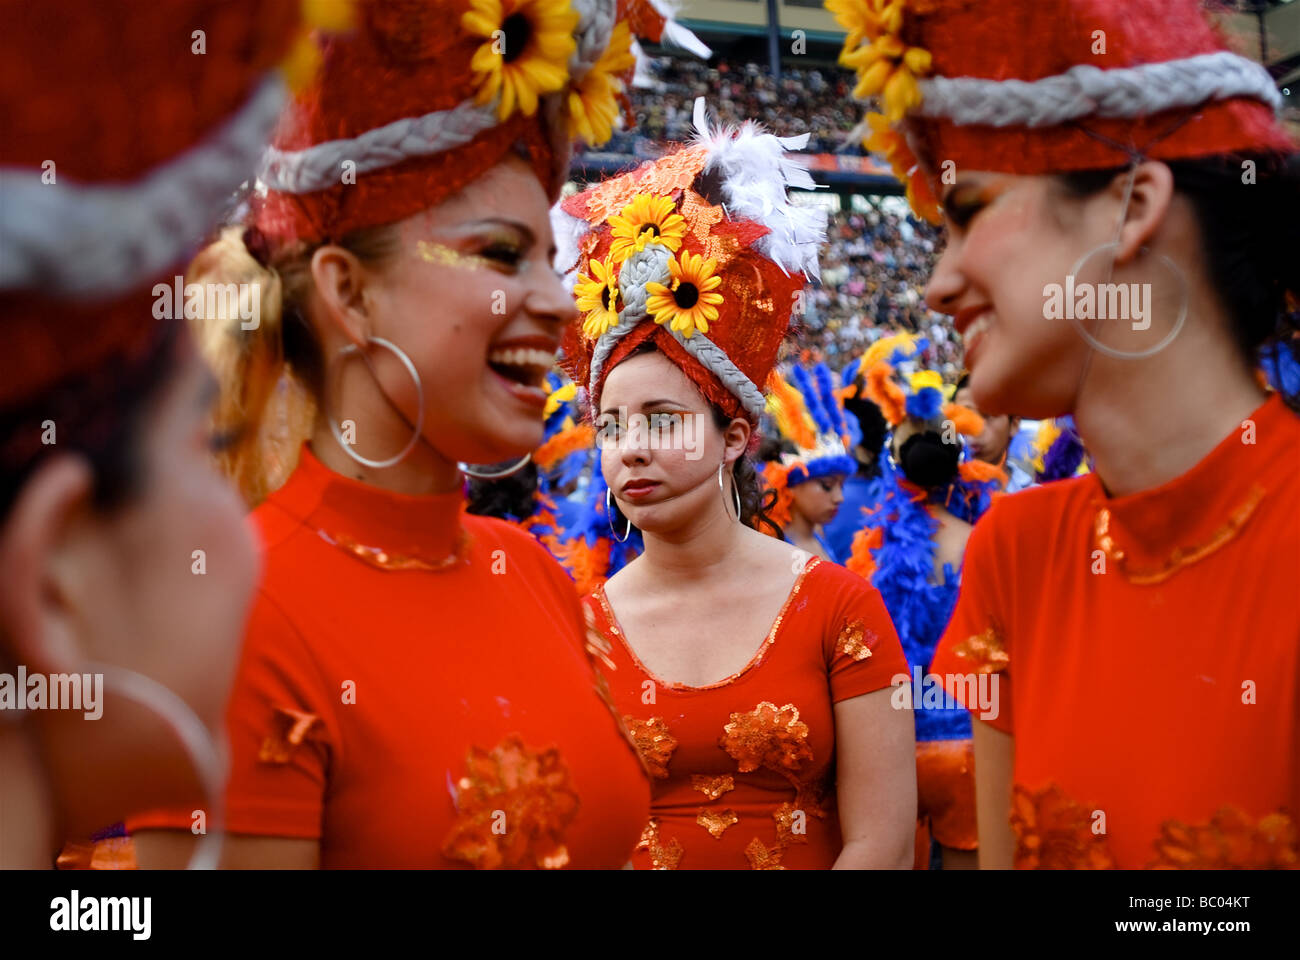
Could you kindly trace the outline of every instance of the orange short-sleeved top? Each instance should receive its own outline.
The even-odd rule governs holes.
[[[614,699],[653,777],[652,809],[633,862],[637,869],[831,868],[843,844],[836,812],[834,703],[887,687],[909,669],[889,615],[875,587],[842,567],[813,557],[806,563],[772,627],[749,664],[731,678],[701,687],[666,682],[647,671],[629,646],[601,586],[586,598],[589,625],[605,652],[604,669]]]
[[[232,761],[226,803],[227,829],[233,833],[320,840],[323,867],[624,867],[647,819],[649,788],[643,766],[592,672],[578,596],[564,571],[533,538],[506,522],[464,514],[461,494],[414,497],[398,495],[334,474],[304,448],[300,465],[286,484],[254,512],[265,547],[265,576],[253,610],[227,719]],[[131,828],[190,826],[189,816],[159,813],[132,820]],[[445,569],[427,569],[429,562],[452,555],[464,558]]]
[[[1018,838],[1015,863],[1020,867],[1147,866],[1215,867],[1296,865],[1300,799],[1300,606],[1296,593],[1300,546],[1300,420],[1275,394],[1191,470],[1160,488],[1111,499],[1093,474],[1006,496],[977,524],[969,542],[958,605],[930,668],[964,698],[997,692],[997,711],[968,701],[974,716],[1015,737],[1011,822]]]

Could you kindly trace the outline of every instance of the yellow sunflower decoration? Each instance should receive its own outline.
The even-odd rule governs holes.
[[[570,131],[593,147],[608,142],[613,132],[613,124],[618,114],[617,96],[622,90],[622,82],[617,75],[635,66],[635,59],[630,49],[631,35],[627,22],[619,22],[615,27],[608,47],[600,59],[569,93]]]
[[[672,329],[688,339],[697,331],[707,334],[709,321],[717,320],[718,314],[717,306],[723,302],[723,294],[715,292],[722,279],[716,275],[717,261],[685,251],[669,262],[672,279],[670,287],[652,281],[646,284],[647,310],[658,324],[668,323]]]
[[[540,95],[562,90],[568,81],[568,59],[577,46],[572,34],[580,18],[568,0],[471,0],[469,10],[462,15],[461,24],[469,33],[487,38],[476,52],[470,64],[479,85],[476,102],[485,105],[499,94],[498,119],[503,122],[518,108],[525,116],[536,113]]]
[[[590,275],[584,274],[580,275],[574,287],[575,301],[578,309],[584,312],[583,334],[591,339],[597,339],[617,323],[622,304],[618,280],[618,270],[609,257],[604,262],[593,259],[589,261]]]
[[[920,104],[922,97],[917,78],[931,70],[931,54],[922,48],[906,46],[899,36],[904,24],[905,0],[825,0],[825,6],[848,32],[840,63],[855,70],[859,81],[852,95],[859,99],[881,93],[889,123],[898,123],[907,112]]]
[[[866,120],[872,132],[862,143],[867,150],[884,156],[898,180],[905,185],[907,200],[914,211],[924,219],[938,226],[942,221],[940,207],[932,189],[903,135],[891,126],[884,115],[877,113],[868,113]]]
[[[680,248],[687,231],[687,223],[681,215],[675,212],[675,205],[670,197],[639,194],[617,215],[609,218],[613,239],[610,252],[616,264],[626,260],[632,253],[642,251],[648,243],[657,243],[676,253]]]

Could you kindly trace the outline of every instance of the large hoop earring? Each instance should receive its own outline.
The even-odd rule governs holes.
[[[628,539],[632,525],[630,519],[625,517],[626,526],[624,535],[621,537],[618,536],[614,527],[613,520],[614,508],[612,504],[611,490],[607,487],[605,496],[607,512],[607,520],[611,531],[611,535],[619,542],[624,542]]]
[[[1189,306],[1189,289],[1184,273],[1174,261],[1164,254],[1155,254],[1178,279],[1182,294],[1180,312],[1172,330],[1155,345],[1144,350],[1134,352],[1121,350],[1102,343],[1083,326],[1081,320],[1070,311],[1072,324],[1080,335],[1094,350],[1116,359],[1141,359],[1153,356],[1168,347],[1179,334],[1185,323]],[[1081,256],[1075,263],[1070,272],[1071,276],[1078,277],[1082,266],[1100,251],[1116,248],[1120,245],[1116,240],[1095,247]],[[1151,253],[1148,247],[1140,247],[1140,252]]]
[[[223,842],[225,765],[213,739],[202,722],[185,701],[161,683],[143,674],[115,665],[92,663],[87,665],[87,672],[103,675],[105,692],[112,691],[149,710],[163,720],[181,744],[193,766],[206,796],[207,831],[200,836],[186,869],[193,870],[214,870],[218,868]]]
[[[406,458],[421,438],[424,416],[424,398],[422,384],[418,372],[409,357],[402,350],[389,340],[377,337],[369,337],[366,342],[368,346],[372,344],[378,345],[392,352],[404,366],[414,382],[417,393],[417,419],[412,437],[405,447],[395,456],[382,460],[372,460],[359,454],[344,440],[338,423],[327,413],[326,417],[336,441],[346,454],[363,466],[375,469],[382,469],[396,465]],[[374,371],[368,357],[354,344],[349,344],[339,350],[338,356],[343,357],[359,352],[365,360],[373,375]]]
[[[737,484],[733,473],[732,480],[733,478],[732,490],[735,506],[735,515],[734,519],[739,523],[741,515],[741,502]],[[725,488],[722,477],[723,469],[725,465],[725,461],[720,463],[717,476],[720,489],[724,498],[724,509],[725,511],[727,497]]]
[[[511,466],[499,471],[477,471],[465,462],[458,462],[458,468],[462,474],[475,479],[492,481],[501,479],[515,474],[531,461],[531,452]]]

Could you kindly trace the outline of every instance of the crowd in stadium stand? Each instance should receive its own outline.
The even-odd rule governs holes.
[[[808,152],[863,152],[855,139],[846,135],[860,120],[849,97],[853,86],[852,73],[835,69],[785,70],[780,80],[774,80],[763,66],[754,63],[734,64],[722,61],[712,65],[687,57],[649,59],[648,74],[652,86],[632,91],[637,123],[635,135],[619,134],[604,150],[656,156],[658,144],[687,140],[692,134],[692,111],[695,97],[706,96],[711,110],[721,121],[738,123],[746,119],[756,120],[781,137],[810,133]]]
[[[878,337],[899,332],[918,333],[931,341],[925,364],[939,370],[952,382],[960,375],[961,343],[948,317],[929,310],[923,300],[926,279],[941,248],[940,230],[912,217],[876,206],[868,212],[842,212],[832,215],[828,228],[828,242],[821,256],[822,283],[808,287],[806,298],[804,347],[812,361],[821,359],[838,369]]]

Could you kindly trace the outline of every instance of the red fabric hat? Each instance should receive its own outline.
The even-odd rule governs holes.
[[[908,116],[908,131],[926,167],[937,173],[948,160],[958,168],[1034,174],[1124,166],[1135,156],[1171,160],[1247,151],[1289,151],[1295,148],[1273,115],[1282,99],[1265,68],[1228,50],[1196,0],[912,0],[825,0],[849,34],[841,61],[859,70],[858,96],[881,94],[886,116],[869,118],[875,135],[868,148],[888,154],[905,179],[914,160],[886,127]],[[913,206],[926,206],[924,186],[912,183]]]
[[[520,146],[553,198],[567,175],[571,139],[576,133],[599,143],[608,138],[625,84],[633,73],[632,32],[690,38],[646,0],[364,0],[358,30],[326,41],[318,81],[294,100],[277,131],[260,177],[269,191],[256,214],[256,225],[270,238],[311,242],[340,238],[355,230],[394,222],[440,203]]]
[[[156,332],[151,284],[182,264],[233,191],[253,169],[284,98],[283,82],[268,73],[290,48],[299,19],[299,0],[172,0],[163,4],[141,4],[132,0],[45,0],[41,3],[4,2],[0,38],[0,114],[6,118],[0,154],[0,295],[3,304],[4,347],[0,352],[0,410],[38,393],[47,385],[143,347]]]
[[[766,403],[762,391],[806,281],[817,276],[817,254],[825,234],[825,211],[790,204],[786,187],[814,188],[806,170],[784,154],[788,147],[803,147],[808,137],[778,139],[749,123],[738,129],[708,130],[702,100],[696,102],[697,140],[665,156],[565,199],[552,213],[559,251],[557,266],[568,271],[583,319],[564,334],[565,362],[574,381],[587,386],[591,406],[596,409],[606,374],[642,342],[650,339],[697,384],[707,398],[733,416],[744,415],[756,423]]]

